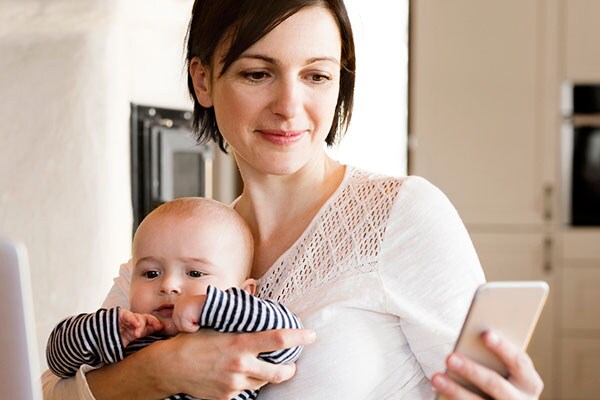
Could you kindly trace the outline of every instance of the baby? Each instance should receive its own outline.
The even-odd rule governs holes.
[[[181,332],[195,332],[202,328],[211,328],[221,332],[252,332],[273,329],[301,327],[300,319],[280,304],[254,297],[256,282],[249,277],[252,265],[253,243],[251,232],[241,217],[231,208],[221,203],[203,198],[181,198],[162,205],[150,213],[142,222],[135,233],[133,243],[133,266],[130,290],[130,311],[122,308],[103,309],[91,314],[83,314],[65,319],[55,327],[49,338],[47,349],[47,362],[53,373],[63,378],[74,376],[82,364],[95,366],[118,362],[128,355],[158,340],[162,340]],[[274,363],[294,362],[300,355],[301,347],[270,353],[260,353],[259,358]],[[246,390],[234,399],[255,399],[258,391]],[[168,399],[193,399],[188,395],[178,394]]]

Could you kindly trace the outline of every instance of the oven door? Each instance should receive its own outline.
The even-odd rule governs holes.
[[[585,124],[581,125],[576,122],[573,127],[573,148],[571,182],[571,225],[576,226],[600,226],[600,115],[597,118],[597,124]]]
[[[158,206],[175,198],[192,196],[213,197],[213,146],[208,144],[198,145],[192,137],[191,120],[191,111],[170,109],[131,104],[131,165],[133,220],[133,233],[145,216]]]
[[[150,159],[151,171],[151,200],[155,207],[176,198],[195,196],[212,198],[212,152],[210,147],[206,145],[197,145],[188,131],[177,128],[170,128],[157,126],[150,129],[151,140]]]

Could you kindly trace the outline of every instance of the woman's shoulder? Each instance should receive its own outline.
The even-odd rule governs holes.
[[[423,197],[432,198],[445,198],[445,195],[433,184],[425,178],[417,175],[399,176],[393,176],[375,172],[371,172],[357,167],[349,166],[347,185],[351,190],[368,193],[375,191],[392,195],[400,195],[404,198],[419,198]]]
[[[371,172],[355,167],[349,167],[346,195],[373,209],[386,209],[391,215],[393,219],[409,219],[414,218],[428,220],[427,215],[446,216],[455,217],[456,210],[446,195],[434,184],[424,177],[415,175],[401,176],[393,176]]]

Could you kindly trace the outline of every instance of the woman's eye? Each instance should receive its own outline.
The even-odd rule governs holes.
[[[250,81],[256,82],[261,81],[265,79],[269,76],[267,72],[261,71],[251,71],[249,72],[245,72],[242,74],[244,78]]]
[[[153,279],[159,277],[160,275],[159,271],[156,271],[153,270],[149,271],[145,271],[143,274],[146,278],[151,279]]]
[[[205,274],[200,271],[194,270],[188,272],[188,275],[193,278],[199,278],[205,275]]]
[[[320,74],[311,74],[309,78],[311,82],[316,83],[324,83],[330,81],[331,79],[328,75]]]

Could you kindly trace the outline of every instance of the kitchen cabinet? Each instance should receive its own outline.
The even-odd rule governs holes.
[[[558,152],[561,130],[560,97],[560,0],[506,0],[502,2],[420,0],[411,2],[411,81],[409,101],[409,173],[424,176],[442,189],[456,206],[472,238],[488,280],[544,280],[550,284],[550,295],[528,351],[545,383],[544,399],[560,398],[560,332],[557,328],[560,315],[560,283],[557,278],[561,271],[560,240],[559,162]]]
[[[561,378],[562,384],[562,388],[561,399],[568,400],[577,399],[594,400],[598,400],[598,380],[600,368],[600,339],[594,338],[564,338],[562,345],[562,358],[564,365]]]
[[[591,334],[600,333],[600,283],[600,259],[596,260],[570,260],[568,259],[564,261],[564,268],[562,276],[562,290],[563,294],[562,309],[562,329],[566,335],[571,333],[576,334],[587,331]]]
[[[600,82],[600,25],[598,22],[598,16],[600,16],[600,1],[596,0],[562,0],[562,13],[564,20],[565,55],[564,59],[565,65],[565,76],[575,82]]]
[[[562,254],[564,267],[562,271],[561,280],[562,293],[560,334],[561,356],[560,368],[561,398],[568,399],[597,399],[600,392],[600,384],[598,380],[600,374],[600,298],[600,229],[563,229]]]
[[[541,143],[554,140],[555,131],[545,130],[540,101],[549,89],[544,83],[545,56],[540,51],[546,44],[540,17],[545,3],[533,0],[506,0],[495,2],[483,2],[475,0],[458,0],[452,1],[420,0],[412,2],[410,118],[410,170],[429,179],[446,193],[457,208],[466,224],[518,225],[543,223],[554,192],[553,159],[545,158]]]
[[[550,295],[528,351],[546,384],[542,399],[597,399],[600,390],[600,228],[574,228],[565,225],[568,188],[563,178],[565,145],[562,131],[561,88],[565,82],[600,83],[600,0],[508,0],[493,2],[474,0],[420,0],[411,2],[411,30],[409,120],[409,173],[424,176],[442,189],[458,209],[474,242],[488,280],[546,280],[550,286]]]

